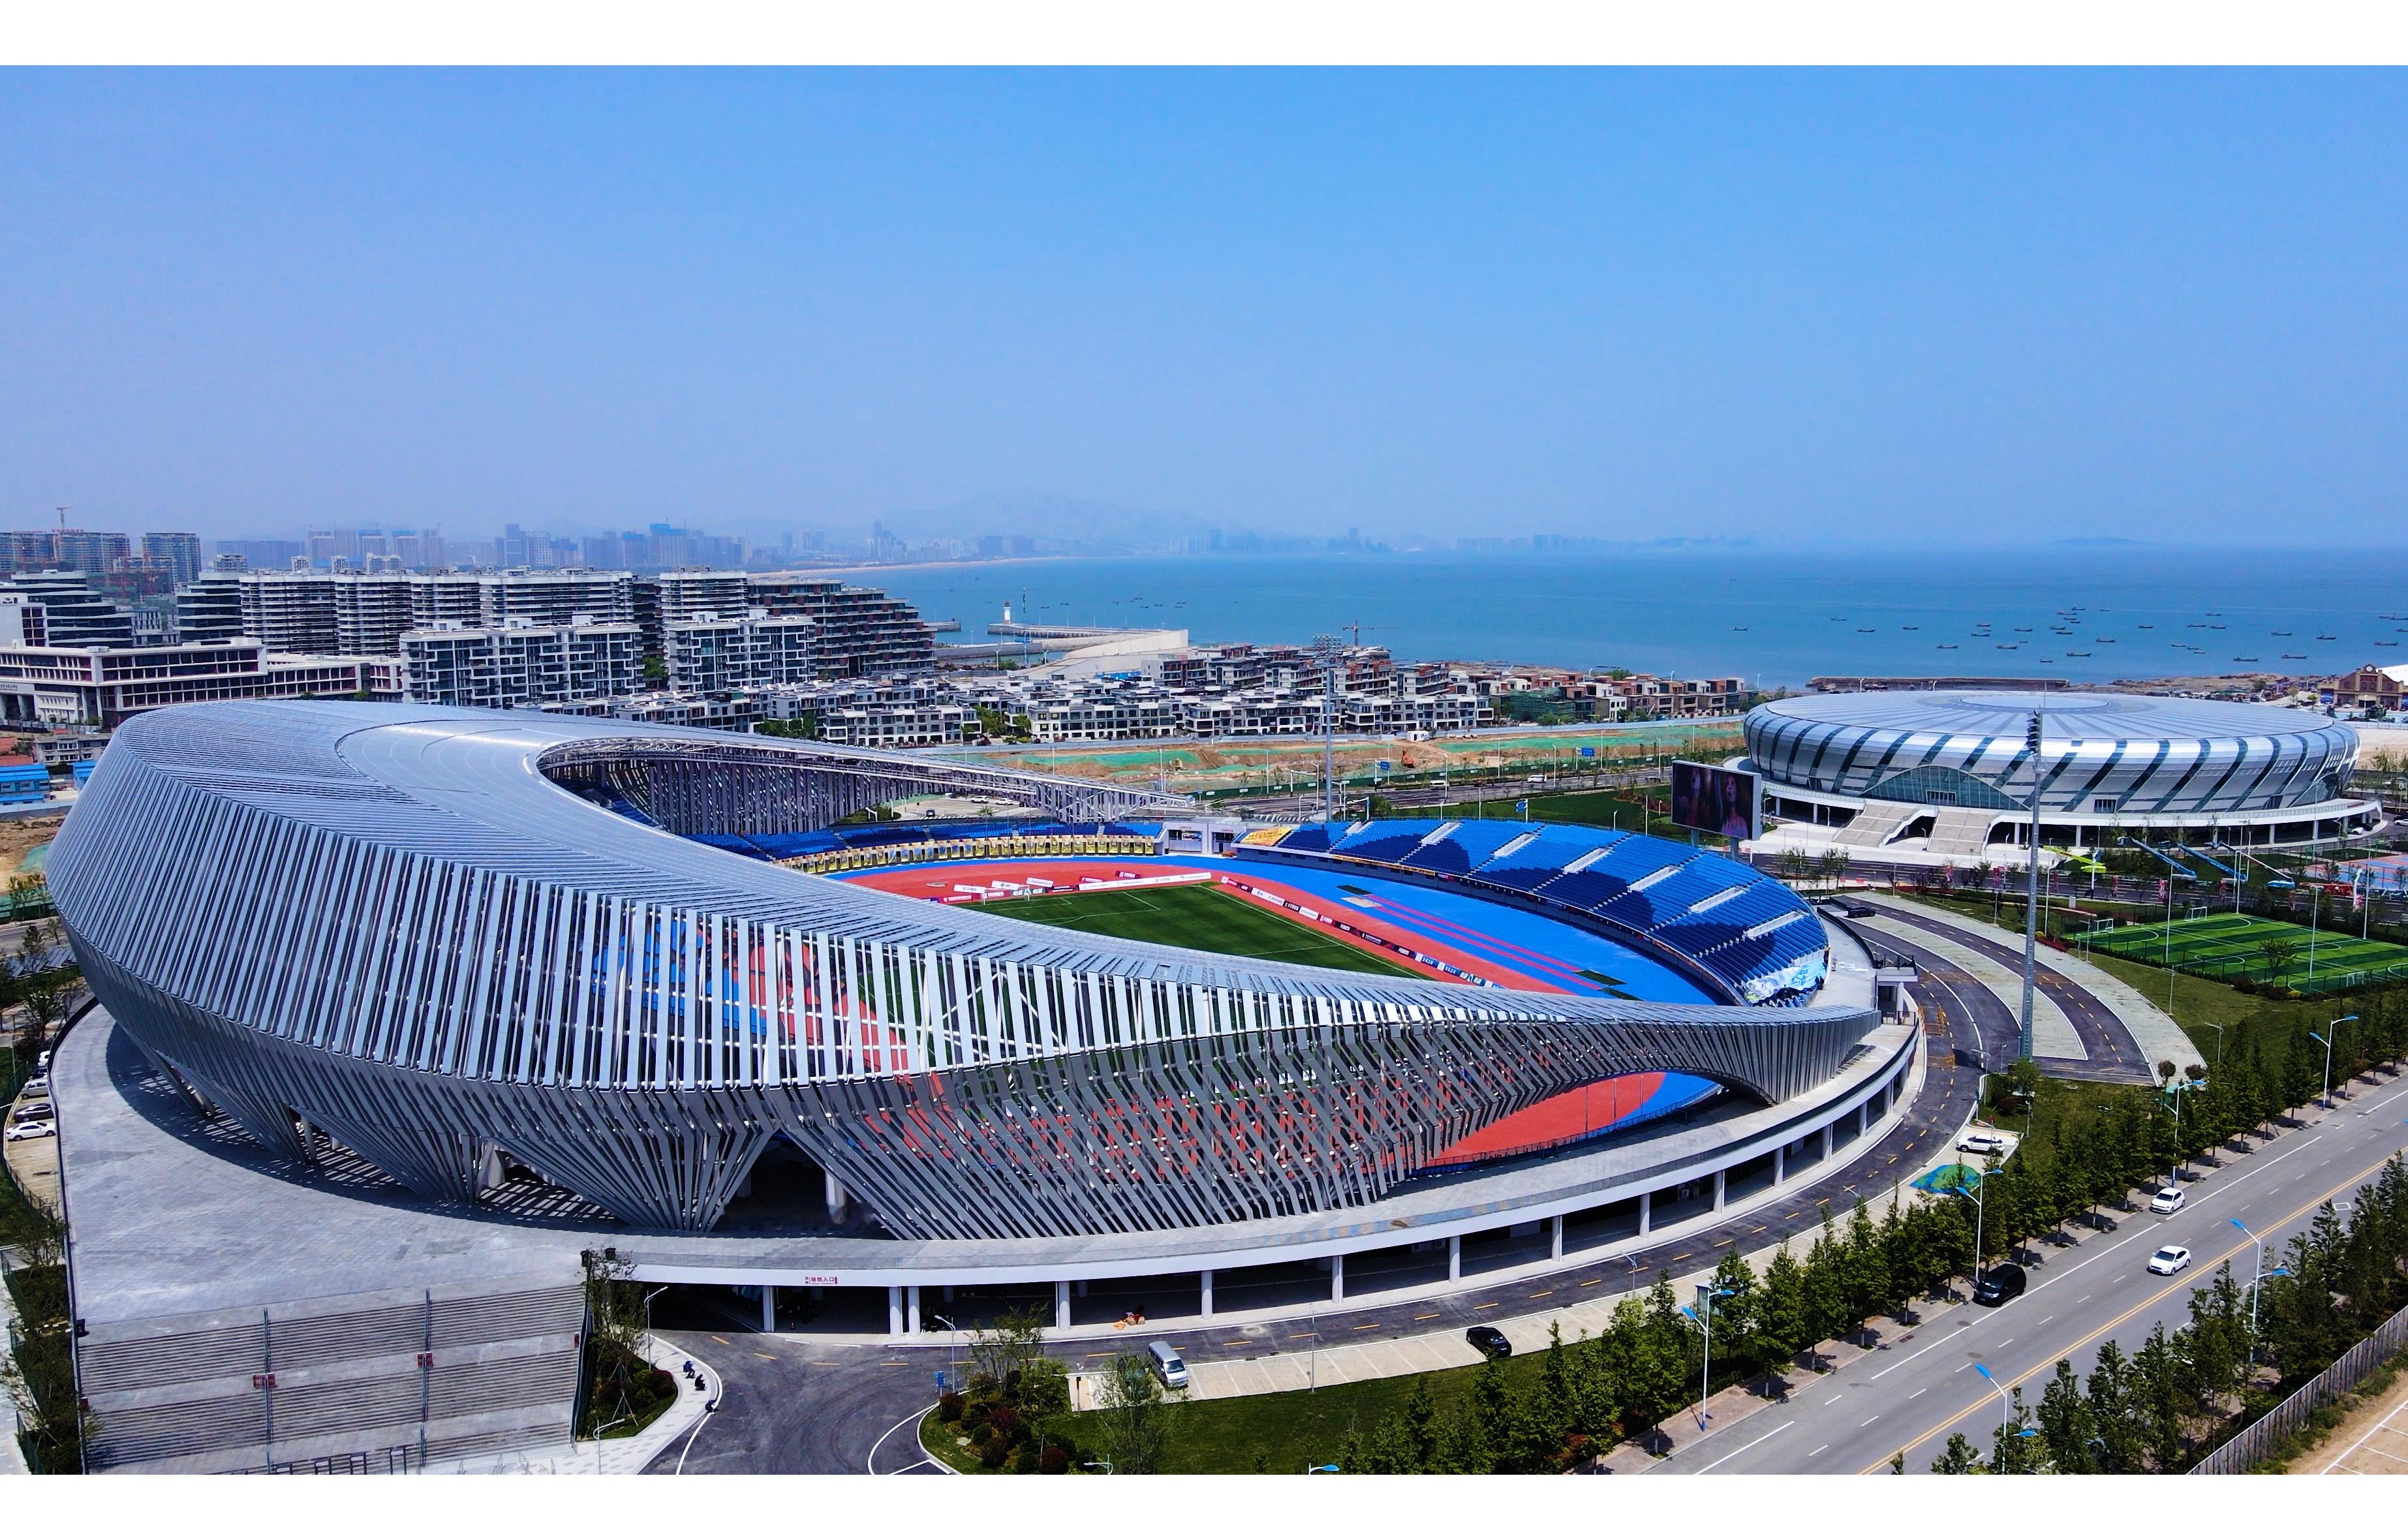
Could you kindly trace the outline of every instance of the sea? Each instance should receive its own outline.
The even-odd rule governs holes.
[[[869,569],[853,578],[910,599],[929,620],[959,621],[958,642],[980,642],[1008,603],[1016,620],[1184,629],[1194,643],[1302,643],[1325,634],[1387,647],[1398,659],[1488,660],[1583,668],[1617,667],[1683,677],[1742,677],[1754,689],[1799,688],[1817,676],[2041,677],[2085,683],[2260,673],[2324,678],[2366,664],[2408,663],[2408,550],[2214,550],[2078,545],[1982,552],[1680,550],[1536,558],[1432,555],[1016,561]]]

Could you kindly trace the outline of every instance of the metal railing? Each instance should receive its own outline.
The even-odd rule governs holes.
[[[2257,1467],[2270,1452],[2306,1426],[2315,1413],[2340,1398],[2408,1344],[2408,1309],[2402,1309],[2271,1411],[2197,1462],[2189,1474],[2243,1474]]]

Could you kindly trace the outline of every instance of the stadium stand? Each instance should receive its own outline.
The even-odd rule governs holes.
[[[1267,837],[1248,836],[1239,853],[1268,852],[1377,866],[1398,873],[1505,891],[1581,915],[1702,970],[1742,1000],[1761,1004],[1802,1003],[1819,983],[1827,939],[1805,902],[1780,882],[1725,856],[1646,835],[1577,826],[1484,821],[1385,820],[1348,824],[1303,824]]]

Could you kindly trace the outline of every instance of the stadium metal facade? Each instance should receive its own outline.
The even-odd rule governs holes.
[[[1062,1236],[1188,1227],[1343,1207],[1376,1199],[1457,1139],[1547,1097],[1617,1073],[1684,1071],[1779,1103],[1828,1081],[1878,1020],[1870,1010],[1664,1005],[1485,990],[1255,962],[1057,931],[785,871],[693,838],[810,829],[902,794],[995,793],[1069,821],[1110,821],[1146,806],[1150,793],[910,756],[546,716],[329,702],[161,710],[122,729],[52,847],[49,880],[73,945],[100,999],[147,1055],[276,1152],[301,1161],[320,1131],[424,1195],[469,1200],[500,1149],[635,1225],[684,1232],[713,1226],[771,1138],[789,1138],[903,1237]]]
[[[2112,844],[2114,829],[2128,826],[2229,833],[2255,843],[2299,843],[2354,832],[2380,813],[2373,802],[2348,796],[2358,735],[2344,723],[2272,706],[2138,694],[1963,691],[1898,691],[1805,696],[1761,704],[1745,717],[1746,765],[1764,776],[1769,809],[1777,816],[1810,819],[1872,806],[2021,813],[2037,794],[2047,843]],[[2036,757],[2025,745],[2029,714],[2042,712],[2044,734]],[[2015,837],[1998,824],[1973,820],[1992,841]]]

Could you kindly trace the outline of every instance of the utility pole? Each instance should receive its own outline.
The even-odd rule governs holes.
[[[2041,847],[2040,800],[2042,779],[2041,754],[2042,735],[2042,715],[2037,708],[2030,714],[2027,741],[2032,777],[2029,800],[2029,842],[2028,855],[2028,898],[2023,981],[2017,1057],[2029,1060],[2034,1054],[2034,1006],[2035,1001],[2037,912]]]

